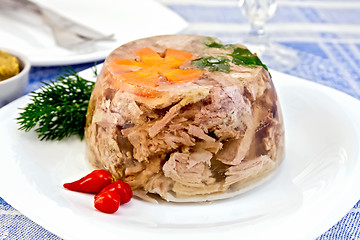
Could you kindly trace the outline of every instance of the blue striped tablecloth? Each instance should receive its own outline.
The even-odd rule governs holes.
[[[300,60],[297,66],[286,73],[316,82],[342,91],[360,100],[360,1],[354,0],[339,1],[321,0],[311,1],[299,0],[297,1],[278,1],[278,6],[276,14],[268,23],[266,29],[271,39],[297,51]],[[231,0],[158,0],[180,15],[189,22],[188,28],[183,30],[183,33],[196,34],[215,36],[228,43],[240,42],[248,30],[248,26],[246,21],[237,5],[237,1]],[[60,239],[59,237],[49,232],[23,215],[3,200],[0,195],[0,239]],[[318,238],[322,240],[329,239],[360,239],[360,200],[341,220]],[[40,81],[48,81],[58,75],[63,66],[56,66],[52,67],[33,67],[30,74],[30,83],[28,87],[28,92],[37,89],[41,86]],[[94,62],[71,66],[78,71],[94,66]]]

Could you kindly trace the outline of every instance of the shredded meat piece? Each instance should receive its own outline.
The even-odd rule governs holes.
[[[213,156],[214,155],[210,152],[202,149],[198,149],[197,151],[191,154],[190,154],[189,158],[187,162],[188,164],[188,168],[192,168],[193,167],[197,164],[204,162],[205,163],[209,166],[211,165],[210,161]]]
[[[214,87],[211,91],[211,103],[203,107],[195,116],[195,122],[197,126],[203,126],[211,131],[214,131],[215,135],[222,140],[225,140],[229,135],[229,128],[231,128],[238,132],[244,131],[246,127],[247,123],[242,119],[249,119],[248,116],[251,116],[251,105],[249,101],[245,99],[241,94],[241,89],[236,89],[233,87],[222,88],[218,87]],[[223,126],[224,125],[228,126],[227,131],[221,131],[219,126]],[[236,134],[230,134],[233,135],[238,135]]]
[[[182,146],[195,146],[195,141],[186,131],[181,129],[177,131],[173,132],[164,131],[152,138],[150,138],[147,131],[148,127],[149,126],[145,125],[144,126],[125,129],[121,131],[128,139],[133,146],[133,157],[139,161],[147,161],[148,157],[154,155],[159,154],[163,152],[167,152],[173,149],[176,149]]]
[[[142,171],[143,169],[144,171],[144,168],[141,163],[137,162],[135,162],[137,163],[132,166],[128,166],[125,170],[125,175],[133,175]]]
[[[244,158],[247,155],[254,137],[255,135],[255,131],[260,121],[260,108],[254,107],[253,114],[251,118],[247,116],[245,121],[247,124],[247,128],[244,134],[241,138],[228,141],[225,143],[223,149],[219,152],[218,156],[218,160],[226,164],[233,165],[238,165]]]
[[[175,181],[181,183],[185,185],[198,187],[207,184],[212,183],[216,180],[211,177],[211,171],[209,165],[212,154],[204,150],[203,149],[202,156],[199,160],[199,153],[181,153],[177,152],[170,155],[169,160],[164,164],[163,169],[164,175],[171,178]],[[194,162],[191,165],[190,162]]]
[[[240,136],[241,135],[239,131],[238,131],[233,127],[229,126],[222,124],[224,125],[219,125],[215,127],[214,134],[219,137],[220,140],[234,139],[238,139]]]
[[[196,144],[196,148],[204,149],[214,154],[215,154],[222,148],[223,144],[221,142],[217,141],[218,142],[197,142]]]
[[[207,88],[199,88],[199,89],[188,92],[188,95],[184,96],[184,98],[178,103],[170,108],[170,110],[166,113],[164,117],[156,122],[155,123],[149,130],[149,135],[150,137],[154,137],[159,133],[161,129],[163,129],[165,125],[171,121],[179,112],[181,108],[189,104],[195,103],[205,98],[209,93],[209,89]]]
[[[243,180],[252,176],[256,176],[262,169],[264,165],[269,165],[273,166],[275,164],[274,163],[267,155],[263,155],[251,160],[246,160],[242,161],[239,165],[229,167],[229,168],[225,174],[227,176],[225,180],[226,185],[230,185],[236,182]]]
[[[161,197],[166,198],[166,197],[168,190],[172,188],[173,184],[173,180],[167,177],[166,177],[161,173],[153,175],[152,175],[146,183],[144,187],[145,192],[148,192],[160,195]]]
[[[254,136],[255,127],[254,127],[253,123],[249,123],[249,125],[243,137],[239,139],[231,140],[225,143],[223,149],[219,152],[218,156],[218,160],[219,160],[224,163],[230,165],[237,165],[243,160],[247,153],[249,149]]]
[[[188,133],[191,135],[208,142],[215,142],[215,139],[209,136],[199,127],[192,125],[190,125],[188,129]]]
[[[182,106],[179,104],[174,105],[176,106],[171,107],[169,111],[166,113],[164,117],[156,122],[155,123],[149,130],[149,136],[152,138],[156,136],[165,126],[167,124],[178,114]]]
[[[130,175],[126,176],[125,179],[129,184],[132,188],[137,189],[140,185],[138,184],[145,182],[152,176],[159,173],[161,169],[161,159],[159,158],[151,158],[146,165],[146,169],[145,167],[141,172],[136,173],[138,174]]]

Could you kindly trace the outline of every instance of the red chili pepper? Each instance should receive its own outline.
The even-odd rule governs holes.
[[[105,192],[102,192],[98,194],[95,196],[94,207],[100,211],[106,213],[114,213],[117,211],[119,207],[121,202],[121,198],[119,194],[113,191],[109,191]]]
[[[133,193],[129,184],[121,180],[119,180],[112,183],[107,186],[102,190],[101,190],[100,194],[104,192],[115,192],[119,194],[121,198],[121,204],[125,204],[125,203],[129,202],[133,195]]]
[[[96,194],[100,192],[104,187],[110,184],[113,180],[113,178],[111,174],[107,171],[102,169],[103,170],[95,170],[78,180],[70,183],[67,183],[63,184],[63,187],[73,191],[88,193],[92,193]]]

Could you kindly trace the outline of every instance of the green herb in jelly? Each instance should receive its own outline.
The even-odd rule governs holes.
[[[229,65],[230,60],[228,58],[221,56],[205,56],[207,57],[202,57],[198,59],[196,59],[191,62],[196,68],[200,69],[204,69],[209,66],[209,70],[212,71],[219,71],[227,73],[230,72],[230,63]]]

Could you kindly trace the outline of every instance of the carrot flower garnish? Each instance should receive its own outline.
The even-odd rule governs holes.
[[[154,88],[158,86],[160,81],[167,81],[170,83],[184,83],[193,81],[199,78],[204,72],[203,70],[195,69],[181,69],[180,66],[186,62],[194,59],[195,57],[191,52],[183,51],[169,48],[164,52],[164,57],[160,56],[157,52],[150,48],[144,48],[140,49],[136,49],[135,52],[139,58],[138,60],[133,60],[118,58],[113,59],[109,66],[113,74],[114,72],[113,87],[117,89],[121,89],[143,96],[151,97],[155,96],[157,92]]]

